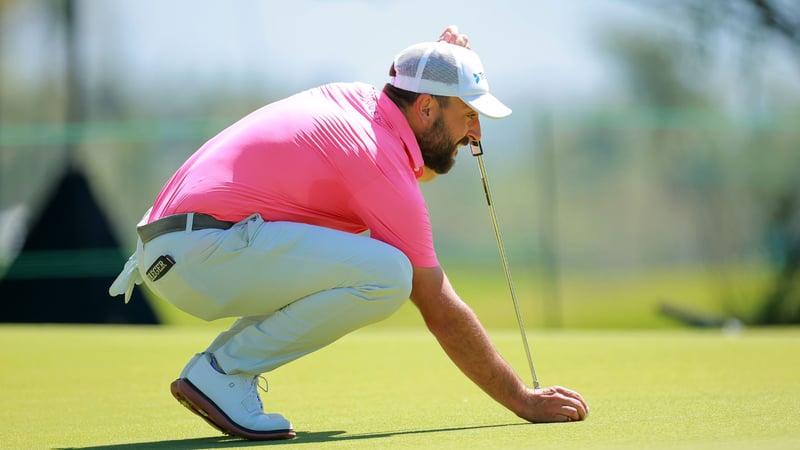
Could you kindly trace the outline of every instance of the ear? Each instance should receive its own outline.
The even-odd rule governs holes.
[[[416,120],[426,129],[438,116],[439,110],[439,104],[430,94],[420,94],[414,102],[412,110]]]

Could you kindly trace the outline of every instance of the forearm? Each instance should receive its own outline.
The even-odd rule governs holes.
[[[441,268],[415,268],[411,298],[420,311],[428,327],[450,358],[463,373],[495,400],[522,418],[534,422],[546,422],[576,420],[583,420],[588,412],[588,406],[580,394],[560,386],[538,389],[527,387],[497,351],[473,311],[456,294]]]
[[[443,272],[439,270],[429,269],[433,272],[425,272],[425,276],[415,276],[415,283],[412,292],[412,299],[419,309],[428,328],[438,341],[446,353],[461,371],[496,401],[518,414],[524,409],[524,403],[526,387],[507,362],[500,356],[474,312],[456,294]],[[427,280],[427,286],[422,280]]]
[[[497,402],[519,415],[524,408],[523,400],[525,396],[526,387],[511,367],[498,353],[473,311],[463,303],[454,304],[448,319],[436,321],[426,321],[428,328],[436,338],[448,356],[463,373]]]

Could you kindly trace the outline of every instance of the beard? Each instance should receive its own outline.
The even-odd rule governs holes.
[[[456,161],[455,158],[459,146],[465,146],[469,143],[469,139],[465,137],[460,141],[455,143],[450,140],[449,134],[442,117],[437,118],[429,129],[416,136],[422,155],[425,166],[432,170],[438,174],[445,174],[452,168]]]

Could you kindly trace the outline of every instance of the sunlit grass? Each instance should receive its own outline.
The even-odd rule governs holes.
[[[514,283],[526,327],[530,329],[547,328],[668,328],[682,326],[679,322],[660,313],[660,304],[665,301],[706,315],[733,316],[746,321],[750,318],[769,285],[763,270],[741,268],[712,271],[704,269],[667,269],[636,272],[584,273],[568,272],[562,273],[557,283],[542,278],[541,271],[523,266],[511,268]],[[499,265],[486,268],[454,267],[445,266],[448,275],[460,296],[471,305],[485,325],[492,328],[517,328],[516,317],[504,273]],[[382,327],[422,327],[422,321],[415,307],[409,302],[389,319],[376,326]],[[154,299],[153,304],[159,315],[166,323],[199,325],[205,323],[177,310],[164,301]],[[231,320],[213,322],[214,327],[222,327]]]
[[[717,330],[535,331],[530,334],[538,374],[544,385],[562,384],[580,391],[590,404],[591,414],[585,423],[529,425],[498,405],[461,375],[426,331],[369,327],[309,356],[289,364],[268,375],[271,390],[265,397],[266,410],[281,412],[293,421],[299,438],[276,446],[284,448],[375,448],[390,449],[539,448],[543,449],[672,448],[780,449],[800,447],[800,430],[795,419],[800,413],[800,329],[749,330],[730,335]],[[192,353],[203,349],[217,332],[207,327],[41,326],[0,326],[0,383],[4,390],[0,400],[0,442],[8,449],[48,448],[167,449],[250,447],[252,443],[223,437],[172,399],[168,387]],[[513,330],[490,330],[490,336],[502,354],[527,379],[527,369],[518,334]]]

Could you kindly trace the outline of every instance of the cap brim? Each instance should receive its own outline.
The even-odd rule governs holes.
[[[488,93],[477,96],[462,97],[463,102],[464,101],[479,113],[490,118],[499,119],[509,116],[513,111],[492,95]]]

